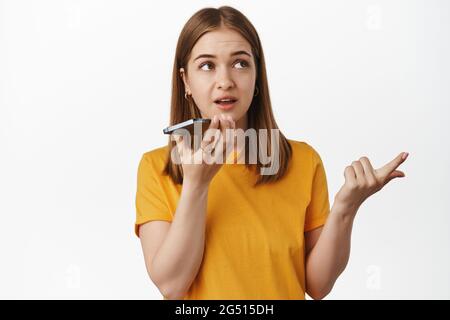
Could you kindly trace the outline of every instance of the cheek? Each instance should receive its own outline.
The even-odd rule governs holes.
[[[211,88],[211,81],[207,79],[204,77],[197,77],[195,81],[191,83],[190,87],[193,95],[194,96],[196,101],[199,106],[209,100],[210,96]]]
[[[207,91],[210,83],[205,77],[197,77],[194,82],[193,80],[190,85],[192,91],[194,95],[198,95],[199,97]]]
[[[211,118],[210,112],[211,96],[211,80],[207,79],[207,77],[196,77],[195,80],[190,83],[190,87],[192,92],[192,96],[194,100],[196,105],[200,111],[203,117]]]
[[[250,70],[246,70],[248,71],[236,71],[235,78],[236,82],[239,82],[240,86],[248,88],[255,84],[256,77],[254,71]]]
[[[255,79],[254,77],[249,75],[248,77],[241,77],[238,82],[237,80],[237,85],[239,89],[241,97],[248,100],[249,99],[251,100],[253,96],[255,83]]]

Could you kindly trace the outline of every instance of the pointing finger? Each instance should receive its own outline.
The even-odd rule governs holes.
[[[376,170],[375,171],[377,176],[383,181],[385,181],[395,169],[405,161],[409,154],[409,153],[405,152],[401,152],[398,156],[388,163],[382,167]]]

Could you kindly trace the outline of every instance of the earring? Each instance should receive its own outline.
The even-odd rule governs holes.
[[[257,96],[259,94],[259,90],[257,86],[255,86],[255,92],[254,96]]]
[[[187,101],[188,100],[188,96],[187,98],[188,95],[188,93],[186,90],[184,97]]]

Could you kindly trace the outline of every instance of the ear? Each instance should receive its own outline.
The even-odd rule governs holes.
[[[180,68],[179,73],[180,71],[180,76],[182,79],[185,87],[185,91],[190,92],[191,92],[190,89],[188,82],[186,73],[184,69],[185,68]]]

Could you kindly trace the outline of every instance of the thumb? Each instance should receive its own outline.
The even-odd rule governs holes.
[[[388,176],[386,180],[385,185],[392,180],[396,178],[401,178],[405,177],[405,173],[404,172],[399,170],[396,170],[394,171]]]

